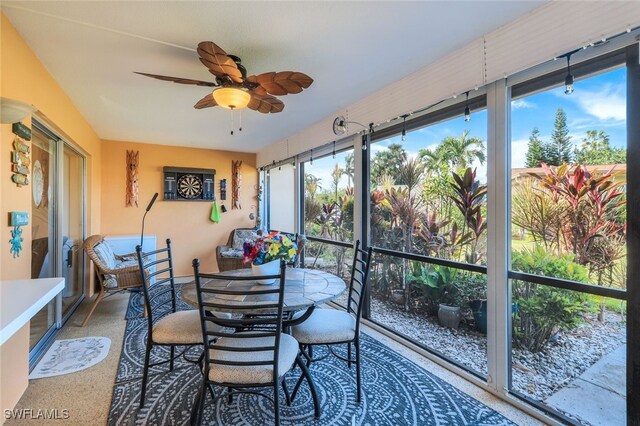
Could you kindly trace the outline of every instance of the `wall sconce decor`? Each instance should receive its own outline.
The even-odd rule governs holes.
[[[139,155],[139,151],[127,150],[126,153],[127,168],[126,199],[126,207],[131,207],[135,204],[138,208],[139,190],[138,177]]]
[[[25,185],[29,185],[29,166],[31,162],[30,155],[30,148],[20,136],[16,135],[13,142],[14,151],[12,151],[11,159],[12,163],[12,172],[13,170],[12,181],[19,187]]]
[[[10,253],[12,254],[14,258],[19,257],[20,253],[22,250],[22,243],[25,239],[21,236],[23,231],[21,228],[29,223],[28,214],[27,212],[19,212],[15,211],[10,213],[10,225],[14,228],[11,232],[11,238],[9,241],[11,245]]]
[[[226,200],[227,190],[227,180],[225,179],[221,179],[220,182],[220,199],[221,201],[225,201]]]
[[[23,102],[3,97],[4,98],[0,98],[0,123],[5,124],[18,123],[37,110],[33,105],[30,105]]]
[[[241,209],[239,190],[240,190],[241,176],[241,171],[242,161],[232,161],[232,209]]]

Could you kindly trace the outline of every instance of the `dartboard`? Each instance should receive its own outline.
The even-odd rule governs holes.
[[[186,174],[178,178],[177,185],[177,191],[179,196],[189,199],[198,198],[201,196],[203,189],[202,180],[199,176],[190,174]]]

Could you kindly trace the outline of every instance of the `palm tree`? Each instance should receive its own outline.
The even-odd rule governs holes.
[[[305,190],[312,200],[314,199],[316,194],[321,187],[320,182],[322,179],[311,174],[305,173]]]
[[[469,167],[477,159],[482,165],[486,160],[484,142],[480,139],[473,137],[468,139],[469,131],[467,130],[459,137],[448,137],[443,140],[442,144],[453,169],[464,170]]]
[[[351,187],[352,181],[354,177],[355,170],[354,165],[354,155],[355,154],[351,153],[346,155],[344,160],[345,162],[344,174],[346,175],[348,180],[348,184],[347,186]]]
[[[337,203],[339,202],[338,193],[338,188],[340,179],[344,173],[344,171],[340,166],[338,163],[336,163],[334,169],[331,173],[335,196],[335,202]]]
[[[423,149],[419,151],[419,158],[424,162],[426,170],[433,172],[441,171],[444,166],[448,165],[452,169],[459,171],[463,171],[468,167],[477,159],[483,165],[486,159],[484,142],[480,139],[474,137],[468,138],[469,132],[467,129],[460,137],[455,137],[449,136],[443,139],[435,150]]]

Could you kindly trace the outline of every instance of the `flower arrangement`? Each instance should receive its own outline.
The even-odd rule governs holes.
[[[276,232],[272,232],[263,237],[260,237],[253,241],[249,240],[245,241],[243,245],[244,254],[243,257],[243,262],[248,263],[250,262],[255,265],[261,265],[276,260],[283,259],[287,262],[293,262],[297,255],[297,244],[287,235]]]

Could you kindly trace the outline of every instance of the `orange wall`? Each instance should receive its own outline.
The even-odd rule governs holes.
[[[240,227],[253,227],[256,221],[249,219],[250,212],[256,214],[256,189],[258,174],[255,166],[256,156],[252,154],[126,142],[104,141],[102,153],[102,216],[101,233],[105,235],[139,235],[144,210],[155,192],[160,194],[158,200],[147,216],[145,226],[145,235],[156,235],[158,246],[162,246],[167,237],[172,240],[175,270],[176,275],[192,274],[191,260],[199,257],[204,271],[216,271],[215,246],[226,243],[231,230]],[[220,223],[216,224],[210,220],[211,202],[183,201],[162,201],[163,185],[163,166],[202,168],[215,169],[215,194],[219,201],[219,181],[227,178],[227,202],[217,201],[225,204],[229,211],[221,214]],[[139,150],[139,207],[125,207],[126,185],[126,150]],[[242,179],[240,193],[242,210],[231,209],[231,160],[242,160]]]
[[[87,155],[87,219],[87,235],[100,232],[101,142],[97,135],[58,84],[47,71],[6,17],[0,13],[0,96],[18,100],[34,105],[38,110],[37,115],[54,128],[63,137],[79,146]],[[16,210],[31,212],[31,186],[18,188],[11,182],[10,159],[13,138],[10,125],[2,125],[0,147],[0,252],[1,259],[0,279],[30,278],[31,241],[30,226],[25,226],[23,234],[24,240],[23,251],[20,257],[13,259],[9,252],[10,229],[7,220],[8,212]],[[28,117],[24,124],[31,124]]]

